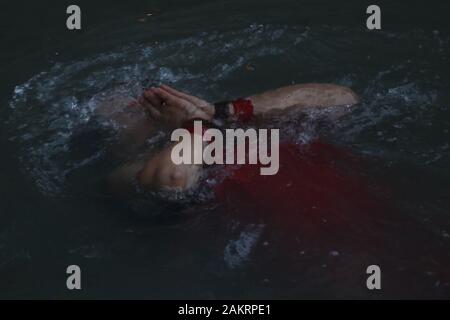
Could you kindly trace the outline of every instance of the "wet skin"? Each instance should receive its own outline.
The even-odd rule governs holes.
[[[185,121],[196,118],[210,121],[214,117],[215,109],[214,105],[197,97],[179,91],[166,85],[160,87],[147,89],[138,100],[131,103],[128,107],[136,110],[147,119],[132,122],[127,119],[123,120],[128,127],[129,135],[134,141],[144,141],[151,129],[151,123],[160,123],[168,129],[173,129],[178,127]],[[163,189],[185,190],[195,187],[202,170],[201,165],[185,164],[175,165],[172,161],[170,156],[174,143],[157,152],[148,156],[145,160],[133,161],[122,166],[110,175],[110,181],[114,190],[127,190],[131,192],[132,181],[137,181],[142,188],[154,190]],[[299,111],[307,107],[323,108],[335,106],[349,107],[358,103],[358,96],[349,88],[331,84],[304,84],[279,88],[249,97],[253,103],[255,116],[268,116],[272,113]],[[235,121],[230,104],[230,121]],[[143,129],[143,125],[148,126],[148,130]],[[141,111],[145,111],[146,115]]]

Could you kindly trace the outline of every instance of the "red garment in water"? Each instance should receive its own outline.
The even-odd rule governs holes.
[[[345,151],[330,145],[317,141],[307,145],[301,146],[291,143],[281,144],[279,150],[280,167],[277,175],[267,176],[260,175],[260,165],[242,165],[234,171],[219,185],[215,189],[217,199],[224,204],[229,212],[253,219],[260,219],[288,228],[292,227],[310,232],[326,223],[330,225],[351,225],[357,222],[358,226],[375,211],[379,210],[379,206],[376,200],[372,197],[364,180],[351,172],[352,167],[359,164],[359,160]]]
[[[282,260],[282,269],[284,273],[289,265],[292,272],[300,272],[306,264],[323,264],[324,258],[319,255],[316,261],[313,254],[302,260],[296,261],[300,250],[316,253],[328,253],[335,249],[350,255],[349,259],[342,260],[344,270],[332,269],[333,278],[345,283],[354,279],[353,270],[359,271],[372,263],[383,265],[388,271],[392,291],[405,292],[418,289],[410,286],[412,278],[421,280],[424,288],[429,281],[434,288],[435,284],[424,276],[426,270],[433,270],[440,283],[450,283],[448,269],[449,263],[446,253],[441,251],[441,247],[430,246],[430,235],[419,225],[398,212],[389,202],[377,200],[380,195],[391,194],[385,185],[374,186],[362,175],[365,161],[337,147],[316,141],[308,145],[281,144],[279,150],[280,167],[278,174],[271,176],[261,176],[258,165],[243,165],[234,170],[215,190],[216,197],[224,206],[225,214],[220,216],[226,222],[235,219],[245,225],[262,222],[271,236],[271,241],[276,241],[280,245],[272,245],[274,254],[285,253],[286,260]],[[274,263],[278,260],[263,258],[262,263]],[[397,271],[399,266],[408,266],[408,272]],[[263,257],[267,256],[272,251],[265,249]]]

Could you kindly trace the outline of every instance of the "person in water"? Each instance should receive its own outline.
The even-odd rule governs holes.
[[[219,120],[223,123],[240,122],[246,123],[250,121],[257,122],[262,119],[266,120],[276,114],[301,111],[306,108],[323,108],[335,106],[340,107],[341,111],[345,111],[358,102],[358,97],[350,88],[329,84],[304,84],[284,87],[234,101],[213,104],[194,96],[184,93],[166,85],[146,90],[140,98],[129,106],[135,112],[139,113],[140,121],[126,117],[116,118],[118,122],[127,126],[128,138],[135,146],[144,143],[155,123],[162,124],[169,129],[173,129],[184,126],[194,119],[200,119],[209,123]],[[111,176],[111,182],[117,190],[132,191],[133,185],[137,183],[142,189],[153,190],[163,189],[168,190],[188,190],[196,187],[202,174],[203,166],[194,164],[173,164],[171,157],[172,150],[176,144],[174,143],[160,151],[137,161],[131,161],[117,169]],[[282,154],[294,146],[280,145]],[[280,154],[280,160],[283,165],[283,158]]]
[[[316,278],[328,275],[325,262],[317,269],[317,263],[345,255],[330,271],[333,275],[333,279],[345,286],[352,285],[365,291],[364,280],[355,275],[364,274],[366,266],[375,264],[383,266],[383,281],[389,284],[384,288],[386,296],[420,296],[425,288],[437,289],[425,272],[433,271],[434,281],[450,284],[450,276],[446,267],[450,262],[440,250],[429,247],[430,235],[422,230],[400,211],[391,207],[389,199],[392,191],[384,183],[370,179],[363,173],[366,160],[346,150],[317,139],[302,144],[282,138],[279,147],[279,171],[274,175],[260,175],[260,165],[223,165],[225,173],[215,184],[205,182],[218,171],[208,171],[208,166],[192,164],[173,164],[170,154],[176,143],[170,143],[157,152],[153,150],[140,157],[133,157],[110,175],[109,181],[115,193],[123,195],[132,194],[137,190],[152,191],[158,190],[181,191],[194,190],[200,186],[210,188],[214,197],[214,211],[221,210],[214,218],[219,220],[217,232],[210,225],[187,235],[184,241],[192,241],[202,248],[206,241],[217,241],[219,250],[227,259],[229,267],[239,266],[239,257],[245,259],[249,252],[253,253],[254,276],[265,272],[261,266],[269,261],[273,268],[282,271],[272,275],[272,281],[284,274],[310,274]],[[241,99],[213,104],[165,85],[146,90],[139,99],[129,104],[125,111],[113,113],[113,118],[125,128],[120,154],[131,154],[153,134],[156,123],[169,130],[183,127],[188,128],[193,119],[202,119],[205,123],[220,123],[222,127],[261,126],[282,115],[290,117],[309,108],[318,109],[334,107],[328,120],[332,121],[356,106],[360,99],[350,88],[330,84],[303,84],[284,87]],[[217,236],[226,229],[234,230],[233,220],[244,226],[238,240]],[[264,243],[278,243],[271,252],[264,248]],[[270,226],[270,232],[264,231],[265,242],[260,241],[265,226]],[[412,286],[411,274],[422,286]],[[441,287],[435,294],[447,294],[446,287]],[[112,114],[106,106],[100,113]],[[199,210],[195,206],[192,213],[197,216]],[[306,254],[307,263],[299,257]],[[265,250],[259,256],[257,250]]]
[[[117,169],[110,177],[110,182],[116,193],[130,195],[137,190],[144,191],[185,191],[194,190],[200,186],[211,188],[215,199],[226,213],[234,213],[245,223],[267,223],[278,226],[288,234],[295,234],[300,231],[312,241],[318,233],[318,229],[332,228],[327,237],[350,226],[344,222],[347,218],[361,221],[370,216],[375,217],[378,206],[370,193],[366,182],[348,170],[358,165],[358,160],[347,151],[318,140],[303,144],[283,140],[279,145],[279,171],[274,175],[260,175],[261,164],[224,165],[225,174],[220,177],[210,176],[218,171],[208,171],[208,166],[193,164],[174,164],[171,157],[172,150],[177,143],[170,143],[161,150],[152,152],[139,159],[132,159]],[[146,122],[138,125],[127,118],[121,118],[122,123],[127,123],[129,132],[140,126],[148,130],[140,129],[128,139],[144,141],[143,132],[150,134],[150,123],[162,123],[164,127],[170,130],[181,127],[190,127],[191,119],[202,119],[206,124],[219,120],[231,126],[267,124],[273,117],[285,114],[291,115],[309,108],[323,108],[334,107],[333,116],[341,115],[359,102],[358,96],[349,88],[330,84],[304,84],[284,87],[241,99],[213,104],[165,85],[146,90],[141,97],[127,108],[143,116]],[[208,185],[205,181],[215,179],[219,182]],[[233,220],[230,216],[224,215],[224,220]],[[363,232],[364,228],[356,232]]]

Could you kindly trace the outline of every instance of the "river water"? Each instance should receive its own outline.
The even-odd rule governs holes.
[[[83,32],[69,33],[65,28],[64,4],[50,5],[45,10],[37,4],[29,4],[21,17],[10,18],[20,4],[7,4],[2,21],[11,31],[3,35],[10,46],[1,53],[4,86],[1,90],[2,149],[0,223],[0,297],[17,298],[131,298],[237,298],[448,297],[450,282],[441,271],[449,269],[450,239],[450,111],[449,106],[450,34],[443,15],[444,6],[411,6],[409,18],[400,4],[382,6],[386,23],[381,31],[369,32],[365,27],[364,5],[303,1],[268,1],[150,2],[135,1],[125,5],[83,4]],[[142,86],[152,82],[167,83],[211,101],[246,95],[293,83],[328,82],[349,86],[361,96],[361,105],[330,127],[322,128],[314,122],[314,117],[278,120],[287,136],[298,143],[319,136],[373,160],[363,173],[381,179],[394,190],[391,200],[408,222],[407,226],[395,225],[384,239],[384,243],[412,243],[403,257],[389,259],[390,277],[402,278],[379,294],[365,290],[365,263],[374,263],[371,256],[355,255],[351,245],[308,255],[311,248],[298,247],[289,252],[302,268],[294,269],[272,261],[277,244],[252,254],[252,247],[263,244],[261,225],[247,225],[237,230],[218,227],[208,215],[214,215],[214,209],[202,209],[198,219],[153,219],[178,209],[163,207],[155,200],[134,206],[118,204],[102,188],[102,177],[113,167],[107,151],[116,138],[114,124],[95,121],[94,112],[104,95],[139,95]],[[70,293],[65,286],[65,268],[72,264],[81,265],[83,272],[83,291]],[[410,269],[428,251],[433,253],[432,261]],[[157,144],[168,137],[161,133],[150,142]],[[221,234],[222,246],[211,240],[216,233]],[[230,253],[230,246],[238,247],[238,255]],[[87,142],[92,132],[96,134],[94,143]],[[362,275],[352,278],[349,274],[360,271]]]

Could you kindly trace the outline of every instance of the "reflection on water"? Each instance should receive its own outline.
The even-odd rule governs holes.
[[[113,168],[108,148],[115,143],[120,130],[114,122],[98,119],[94,112],[107,96],[137,97],[145,85],[154,82],[167,83],[211,101],[245,95],[288,84],[307,82],[329,82],[350,86],[362,96],[362,103],[352,112],[332,125],[322,126],[317,120],[320,116],[311,111],[304,116],[277,118],[272,126],[281,128],[285,137],[302,145],[318,135],[375,159],[365,174],[383,176],[401,189],[394,201],[417,220],[418,230],[433,233],[434,241],[428,245],[449,247],[448,200],[443,196],[448,190],[448,165],[450,161],[448,92],[444,86],[448,81],[450,40],[436,33],[418,30],[401,33],[380,32],[371,34],[348,28],[318,27],[312,28],[254,23],[237,30],[222,32],[212,30],[181,37],[173,35],[166,40],[135,39],[112,50],[69,62],[59,62],[16,87],[10,102],[6,125],[10,140],[19,146],[18,158],[24,175],[37,187],[43,198],[60,203],[60,209],[77,203],[87,211],[76,218],[65,212],[66,219],[78,219],[67,242],[66,257],[116,265],[118,273],[138,269],[138,276],[124,276],[120,284],[135,283],[138,277],[151,288],[167,287],[162,295],[175,297],[184,295],[221,297],[233,295],[246,297],[327,295],[360,296],[366,294],[355,284],[349,284],[349,291],[339,289],[340,278],[352,273],[358,264],[370,261],[368,257],[352,255],[352,248],[337,248],[325,252],[300,246],[292,250],[299,256],[289,261],[302,265],[284,270],[277,264],[270,268],[271,259],[275,256],[277,240],[264,240],[264,225],[240,225],[238,220],[227,225],[218,225],[210,218],[220,212],[216,207],[191,207],[188,216],[160,223],[131,220],[128,206],[111,209],[105,202],[111,201],[101,188],[101,177]],[[144,203],[135,204],[143,211],[165,213],[153,197]],[[153,276],[145,274],[138,265],[150,266],[151,272],[162,272],[161,280],[154,282]],[[131,291],[135,295],[153,296],[157,294],[138,285]],[[166,141],[169,136],[161,132],[148,142],[150,146]],[[352,261],[337,266],[332,278],[322,271],[345,259]],[[246,270],[255,270],[255,261],[266,265],[246,280]],[[187,287],[175,293],[171,289],[179,280]],[[432,286],[413,294],[433,295]],[[419,177],[427,182],[427,191],[416,185]],[[5,251],[1,259],[15,259],[10,251]],[[1,236],[7,238],[15,231],[9,229]],[[398,261],[399,269],[409,262]],[[262,248],[252,253],[258,242]],[[102,293],[94,289],[92,295]],[[67,212],[78,214],[76,209]]]

